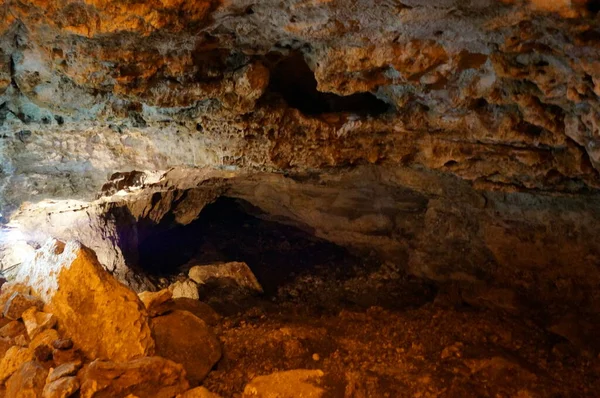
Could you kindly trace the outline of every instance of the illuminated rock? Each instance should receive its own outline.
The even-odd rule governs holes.
[[[86,366],[78,373],[78,377],[81,382],[81,388],[80,393],[82,398],[98,398],[124,396],[131,394],[142,397],[171,398],[189,388],[189,384],[185,376],[185,372],[182,366],[171,361],[160,357],[146,357],[119,363],[107,361],[96,360]]]
[[[300,369],[294,370],[279,372],[264,376],[256,376],[244,389],[243,398],[292,398],[296,397],[311,398],[319,398],[324,396],[325,390],[319,384],[324,374],[321,370],[310,370]]]
[[[30,285],[33,291],[46,301],[46,310],[57,316],[59,328],[90,358],[104,358],[116,360],[124,360],[153,353],[154,346],[147,320],[146,312],[137,295],[114,279],[98,262],[93,252],[76,242],[70,242],[65,245],[57,241],[49,241],[36,255],[34,259],[20,269],[16,279]]]

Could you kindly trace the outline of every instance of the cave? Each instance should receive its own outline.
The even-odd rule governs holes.
[[[600,4],[598,0],[545,0],[245,1],[6,0],[0,10],[0,397],[135,398],[598,397],[600,393]]]
[[[320,267],[335,274],[337,279],[342,279],[362,262],[344,248],[331,243],[297,227],[263,219],[264,213],[244,200],[225,197],[220,197],[213,202],[205,206],[195,220],[186,225],[177,225],[168,215],[157,225],[138,227],[138,235],[144,237],[140,240],[134,261],[139,269],[154,278],[166,277],[186,272],[194,265],[233,262],[246,262],[255,275],[267,296],[275,296],[279,287],[290,282],[295,276],[315,272],[315,268]]]

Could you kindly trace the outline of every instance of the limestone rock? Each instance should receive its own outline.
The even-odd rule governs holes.
[[[5,337],[14,338],[20,335],[26,334],[26,329],[23,323],[16,321],[12,321],[1,328],[0,329],[0,337]]]
[[[32,339],[38,334],[44,330],[52,328],[55,326],[57,321],[55,315],[39,311],[36,307],[32,307],[22,313],[23,322],[27,331],[29,338]]]
[[[7,337],[0,337],[0,358],[4,357],[5,353],[7,352],[9,348],[15,345],[15,343],[11,338]]]
[[[141,300],[148,311],[149,315],[152,316],[160,315],[165,312],[169,310],[169,306],[165,304],[173,297],[173,293],[170,289],[164,289],[157,292],[150,292],[146,291],[138,294]]]
[[[202,320],[207,324],[211,326],[215,326],[221,321],[221,316],[209,305],[198,300],[183,297],[173,300],[173,308],[171,309],[178,310],[187,311],[191,313]]]
[[[72,377],[63,377],[48,383],[44,386],[42,394],[42,398],[67,398],[72,396],[79,389],[80,385],[77,377],[70,376]]]
[[[43,309],[44,304],[39,298],[21,293],[15,291],[10,297],[4,306],[4,310],[3,314],[6,318],[15,320],[20,319],[23,313],[30,308],[34,307],[39,310]]]
[[[157,354],[182,364],[192,385],[196,385],[203,380],[221,356],[221,345],[206,323],[189,312],[176,310],[170,313],[152,319],[151,324],[153,335],[156,341],[156,348]]]
[[[23,364],[10,378],[7,383],[6,398],[18,398],[41,397],[48,371],[40,364],[36,362],[31,361]]]
[[[29,348],[33,350],[41,346],[47,346],[51,348],[54,341],[59,339],[59,333],[54,329],[46,329],[39,333],[33,338],[29,344]]]
[[[4,383],[4,382],[24,364],[29,361],[33,360],[34,356],[32,350],[28,348],[13,346],[7,350],[6,354],[0,361],[0,384]]]
[[[75,375],[81,367],[81,362],[70,362],[59,365],[55,368],[51,369],[48,375],[47,382],[49,383],[57,380],[64,377],[71,376]]]
[[[198,286],[193,280],[188,279],[183,281],[177,281],[168,287],[171,292],[174,299],[183,297],[197,300],[199,299]]]
[[[19,283],[11,282],[3,284],[0,290],[0,306],[3,310],[8,301],[14,293],[21,293],[27,295],[31,295],[31,289],[29,286]]]
[[[325,390],[321,387],[319,387],[319,383],[324,374],[321,370],[309,370],[300,369],[273,373],[269,375],[256,377],[244,388],[243,397],[248,398],[254,397],[259,398],[319,398],[324,396]]]
[[[217,394],[211,392],[207,389],[204,387],[197,387],[183,393],[179,395],[175,398],[221,398],[221,396]]]
[[[93,252],[76,242],[70,242],[65,245],[60,242],[51,240],[42,247],[31,262],[23,265],[15,279],[29,284],[47,303],[47,310],[55,315],[62,331],[90,358],[105,358],[117,360],[125,360],[142,355],[152,354],[154,347],[145,309],[136,294],[115,280],[98,262]]]
[[[189,384],[185,377],[185,372],[182,366],[171,361],[160,357],[146,357],[119,363],[107,361],[96,360],[83,368],[77,375],[81,382],[81,388],[80,393],[82,398],[101,398],[124,397],[131,394],[141,397],[170,398],[189,389]]]
[[[231,284],[242,290],[245,290],[256,293],[262,293],[263,289],[246,263],[240,262],[231,262],[222,264],[195,266],[189,270],[189,278],[200,285],[204,285],[209,284],[219,286],[231,286]]]

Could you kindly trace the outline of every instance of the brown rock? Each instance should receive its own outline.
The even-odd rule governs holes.
[[[172,292],[172,298],[182,298],[199,299],[198,286],[194,281],[189,279],[182,281],[177,281],[171,285],[167,288]]]
[[[53,342],[54,341],[59,338],[58,332],[53,329],[48,329],[41,332],[33,338],[29,344],[29,348],[34,350],[38,347],[43,345],[46,346],[51,347]]]
[[[145,308],[147,309],[150,316],[155,316],[160,315],[170,310],[169,305],[166,305],[173,296],[172,292],[168,289],[164,289],[158,292],[150,292],[146,291],[138,294],[139,297],[144,304]]]
[[[33,351],[27,348],[14,346],[7,350],[5,355],[0,362],[0,384],[4,383],[5,381],[25,363],[33,360]]]
[[[237,288],[257,293],[262,293],[263,289],[257,280],[255,276],[246,263],[242,262],[230,262],[221,264],[196,266],[192,267],[189,271],[189,278],[200,285],[210,284],[219,286],[220,285],[229,286],[233,283]]]
[[[29,338],[31,339],[44,330],[52,328],[56,325],[57,321],[55,315],[39,311],[36,307],[31,307],[22,313],[23,322],[27,331]]]
[[[31,290],[30,286],[20,283],[9,282],[2,285],[0,296],[0,307],[3,309],[7,302],[14,293],[21,293],[27,295],[31,295]]]
[[[7,383],[6,398],[27,398],[40,397],[42,394],[48,372],[42,365],[34,361],[30,361],[23,364],[10,378]]]
[[[55,381],[62,377],[71,376],[75,375],[81,367],[81,361],[77,361],[75,362],[70,362],[62,364],[50,370],[47,380],[48,383]]]
[[[71,396],[78,390],[80,386],[77,377],[63,377],[49,383],[45,385],[42,394],[42,398],[67,398]]]
[[[83,368],[78,375],[81,382],[81,389],[80,393],[82,398],[102,398],[123,397],[131,394],[141,397],[170,398],[187,390],[189,385],[185,377],[185,372],[182,366],[172,361],[159,357],[145,357],[121,363],[106,361],[96,360]]]
[[[206,323],[189,312],[177,310],[165,315],[152,319],[151,325],[156,344],[157,354],[182,364],[186,370],[188,378],[194,386],[203,380],[221,356],[221,348],[219,342]]]
[[[146,311],[136,294],[121,284],[99,264],[94,253],[77,242],[70,242],[65,245],[60,242],[51,240],[41,248],[35,258],[30,262],[22,266],[16,279],[29,284],[47,303],[48,312],[55,314],[61,330],[65,332],[85,355],[91,358],[104,358],[121,361],[142,355],[153,354],[154,348]]]
[[[20,319],[23,313],[28,309],[32,307],[36,308],[39,310],[43,309],[44,304],[39,298],[21,293],[15,292],[10,297],[4,306],[4,310],[3,314],[5,318],[15,320]]]
[[[76,349],[70,349],[66,350],[54,349],[52,352],[53,360],[55,365],[59,366],[66,363],[74,362],[78,363],[82,363],[83,357],[82,353]]]
[[[52,353],[53,353],[51,348],[47,345],[41,345],[37,347],[36,347],[34,351],[34,356],[36,360],[43,363],[52,360],[53,356]]]
[[[176,398],[221,398],[221,396],[217,394],[210,392],[209,390],[204,387],[197,387],[195,388],[187,391],[182,394],[178,395]]]
[[[8,350],[11,347],[15,345],[15,343],[12,338],[4,337],[0,337],[0,358],[2,358]]]
[[[73,347],[73,343],[71,339],[67,338],[65,339],[61,339],[55,340],[52,344],[52,345],[55,349],[66,350],[70,349]]]
[[[324,374],[321,370],[308,370],[301,369],[297,370],[278,372],[264,376],[259,376],[253,379],[245,388],[243,394],[243,398],[294,398],[298,397],[309,398],[319,398],[324,396],[325,390],[318,385]]]
[[[14,338],[20,335],[26,335],[26,329],[23,323],[18,321],[12,321],[0,329],[0,337],[5,337]]]
[[[197,317],[201,319],[210,326],[214,326],[218,324],[221,320],[221,316],[209,305],[198,300],[191,299],[182,297],[174,300],[173,310],[182,310],[190,312]]]

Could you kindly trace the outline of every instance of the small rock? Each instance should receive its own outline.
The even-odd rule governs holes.
[[[61,339],[55,340],[52,344],[52,346],[56,349],[63,350],[67,350],[72,348],[73,347],[73,343],[71,339],[67,338],[65,339]]]
[[[69,376],[74,376],[81,367],[81,361],[71,362],[65,363],[60,365],[55,368],[51,369],[48,375],[47,382],[48,383],[52,382],[64,377]]]
[[[9,379],[7,383],[6,398],[16,398],[41,397],[48,371],[40,364],[34,361],[30,361],[23,364]]]
[[[0,307],[3,309],[10,297],[16,292],[21,293],[28,295],[32,294],[30,286],[20,283],[9,282],[2,285],[0,296]]]
[[[117,363],[109,361],[96,360],[83,368],[78,374],[81,384],[81,389],[80,393],[82,398],[121,397],[130,394],[141,397],[171,398],[189,389],[189,384],[185,376],[185,369],[180,365],[167,359],[159,357],[144,357],[126,362]]]
[[[0,337],[4,337],[15,338],[20,335],[26,335],[26,329],[23,323],[16,321],[12,321],[0,329]]]
[[[189,271],[189,278],[200,285],[204,285],[208,284],[212,285],[228,287],[233,283],[239,289],[256,293],[263,293],[263,289],[246,263],[242,262],[230,262],[221,264],[196,266],[192,267]]]
[[[169,305],[164,305],[172,299],[173,293],[168,289],[164,289],[158,292],[151,292],[147,291],[137,294],[147,309],[150,316],[157,316],[165,313],[170,310]]]
[[[292,398],[296,397],[309,398],[319,398],[324,396],[325,390],[318,386],[324,374],[321,370],[313,370],[299,369],[294,370],[279,372],[264,376],[255,377],[245,388],[242,397],[245,398]]]
[[[38,347],[43,345],[51,347],[54,340],[59,338],[57,330],[52,329],[48,329],[41,332],[32,339],[29,345],[30,349],[34,350]]]
[[[194,281],[188,279],[184,281],[178,281],[170,285],[168,289],[172,292],[172,296],[174,299],[183,297],[192,299],[197,300],[199,299],[198,286]]]
[[[62,350],[58,349],[54,349],[52,352],[53,360],[55,365],[59,366],[63,364],[73,362],[82,364],[83,357],[82,353],[78,350],[74,349]]]
[[[29,341],[26,337],[25,335],[20,335],[14,338],[15,345],[21,346],[22,347],[26,347],[29,345]]]
[[[39,311],[36,307],[32,307],[23,312],[22,317],[24,325],[31,340],[38,334],[44,330],[53,328],[56,324],[57,321],[55,315]]]
[[[29,308],[34,307],[39,310],[43,310],[44,303],[38,298],[34,296],[24,294],[19,292],[15,292],[8,300],[5,305],[3,313],[4,317],[9,319],[16,320],[21,318],[23,313]]]
[[[196,385],[204,379],[221,356],[221,345],[206,323],[189,312],[176,310],[168,314],[161,316],[152,319],[151,326],[156,343],[157,354],[182,364],[192,385]]]
[[[71,396],[78,390],[80,386],[77,377],[64,377],[48,383],[45,386],[43,390],[42,398],[67,398]]]
[[[176,398],[221,398],[221,396],[217,394],[210,392],[209,390],[204,387],[197,387],[195,388],[187,391],[182,394],[178,395]]]

